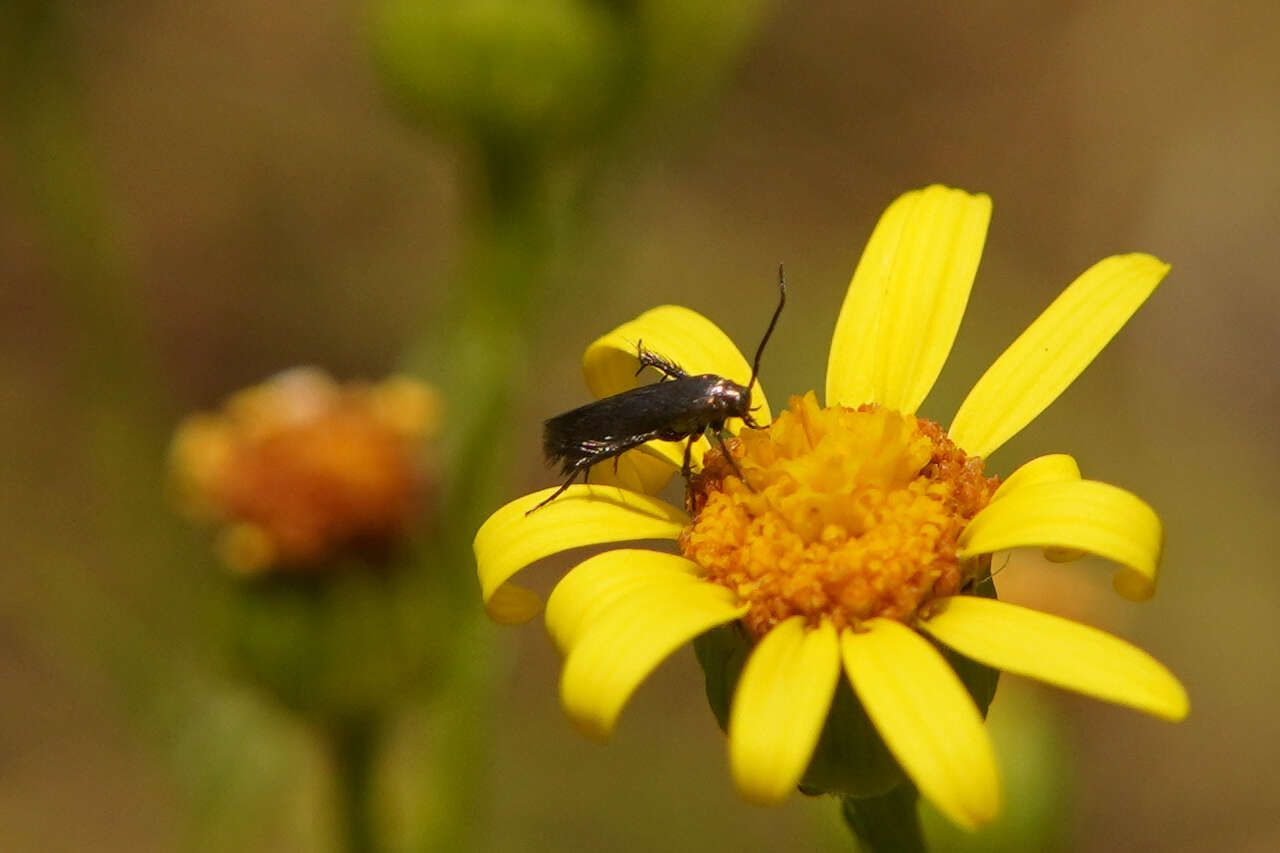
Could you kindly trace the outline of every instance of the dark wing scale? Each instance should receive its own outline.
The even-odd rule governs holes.
[[[589,458],[597,460],[608,459],[654,438],[673,422],[694,411],[707,382],[701,377],[686,377],[638,387],[585,405],[544,421],[543,449],[548,462],[561,464],[565,475],[575,470],[578,462]]]

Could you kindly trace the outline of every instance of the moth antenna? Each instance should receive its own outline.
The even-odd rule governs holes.
[[[783,265],[779,264],[779,286],[780,296],[778,305],[773,314],[771,320],[754,356],[751,377],[746,387],[750,391],[757,379],[760,362],[763,351],[774,330],[786,300],[786,286]]]

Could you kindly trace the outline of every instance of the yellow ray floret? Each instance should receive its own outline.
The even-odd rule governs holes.
[[[567,654],[575,644],[578,637],[599,618],[607,615],[610,608],[623,599],[635,595],[638,590],[652,587],[680,585],[701,572],[697,565],[681,556],[643,549],[620,548],[608,551],[585,560],[568,573],[556,586],[547,602],[545,622],[549,634],[562,654]]]
[[[617,486],[632,491],[653,495],[663,490],[682,463],[682,458],[676,459],[671,458],[682,452],[682,443],[656,441],[593,465],[586,480],[592,484]]]
[[[556,491],[552,487],[512,501],[492,514],[477,532],[473,545],[484,602],[493,619],[509,624],[526,621],[536,614],[541,601],[531,593],[507,583],[512,576],[537,560],[572,548],[604,543],[648,539],[676,539],[689,519],[682,511],[654,497],[607,486],[573,485],[560,496],[531,514],[525,514]]]
[[[1131,493],[1110,484],[1086,480],[1064,480],[1053,482],[1029,483],[994,500],[971,520],[958,539],[960,559],[1020,547],[1053,547],[1078,550],[1101,556],[1121,564],[1112,581],[1117,592],[1132,600],[1145,600],[1153,594],[1162,549],[1163,533],[1160,520],[1152,508]]]
[[[886,745],[923,796],[955,823],[970,830],[986,824],[999,812],[1001,800],[1000,782],[993,749],[978,709],[956,674],[931,644],[908,627],[891,619],[871,619],[864,634],[846,630],[840,635],[844,667],[858,697]]]
[[[1066,454],[1050,454],[1030,460],[1022,465],[1003,481],[992,497],[992,501],[1026,486],[1035,483],[1082,479],[1078,463],[1074,458]],[[1043,556],[1048,560],[1054,562],[1072,562],[1085,556],[1086,552],[1078,549],[1050,546],[1043,549]]]
[[[903,195],[890,206],[877,225],[857,267],[838,318],[828,360],[826,396],[827,406],[876,403],[903,413],[913,413],[927,395],[949,353],[964,312],[982,252],[991,210],[990,198],[936,185]]]
[[[1147,652],[1102,631],[1056,616],[991,599],[959,596],[940,602],[940,611],[920,624],[921,628],[958,652],[994,668],[1026,676],[1107,701],[1118,703],[1173,721],[1184,719],[1189,709],[1186,691],[1173,675]]]
[[[737,619],[746,611],[728,590],[690,576],[668,578],[666,582],[634,589],[630,595],[620,599],[576,636],[562,671],[560,690],[562,707],[575,726],[587,737],[604,740],[611,732],[620,711],[640,683],[677,648],[711,628]]]
[[[1074,458],[1066,454],[1050,454],[1034,458],[1020,466],[1003,481],[992,496],[993,501],[1016,491],[1021,488],[1035,483],[1064,481],[1081,479],[1081,472],[1078,464]]]
[[[961,405],[947,433],[969,454],[986,457],[1033,420],[1075,380],[1145,301],[1168,272],[1170,266],[1147,254],[1133,254],[1104,258],[1080,276],[1019,336],[982,376]]]
[[[801,616],[787,619],[767,634],[752,651],[735,690],[728,728],[730,765],[737,788],[748,800],[763,804],[777,803],[793,791],[809,763],[828,714],[840,672],[838,634],[828,621],[810,630]]]

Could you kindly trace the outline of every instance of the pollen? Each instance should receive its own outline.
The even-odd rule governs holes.
[[[984,565],[959,561],[956,540],[968,521],[989,501],[999,479],[984,476],[982,458],[966,456],[935,423],[876,406],[820,408],[813,392],[791,399],[789,407],[765,430],[745,430],[728,444],[737,472],[718,448],[707,452],[702,471],[691,478],[686,500],[693,519],[678,541],[682,554],[702,566],[708,580],[730,588],[749,608],[743,622],[757,638],[788,617],[802,615],[814,626],[825,619],[839,629],[878,616],[910,623],[932,599],[957,593],[985,572]]]

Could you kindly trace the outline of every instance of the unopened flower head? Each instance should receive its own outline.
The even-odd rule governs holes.
[[[317,368],[297,368],[234,395],[220,412],[191,416],[175,432],[170,465],[183,509],[192,517],[221,525],[220,554],[231,569],[246,574],[268,570],[317,570],[350,553],[379,554],[404,537],[429,497],[433,475],[424,442],[435,433],[439,404],[433,389],[408,377],[394,376],[376,384],[339,384]]]
[[[520,569],[545,556],[579,546],[639,540],[673,540],[680,553],[618,547],[583,561],[558,584],[547,604],[547,629],[566,657],[560,688],[563,708],[581,731],[603,738],[640,682],[674,649],[718,626],[739,624],[752,647],[734,688],[727,724],[731,772],[741,793],[755,802],[776,802],[799,785],[858,796],[869,792],[833,787],[806,775],[843,676],[903,774],[953,822],[972,829],[992,819],[1001,807],[1000,783],[980,707],[935,643],[991,668],[1017,673],[1176,721],[1188,712],[1186,692],[1168,670],[1140,649],[1095,629],[996,600],[989,568],[992,553],[1020,547],[1045,547],[1057,558],[1095,554],[1117,563],[1116,591],[1138,601],[1153,594],[1162,545],[1161,521],[1146,503],[1121,488],[1083,478],[1074,458],[1058,453],[1031,459],[1000,481],[983,460],[1042,411],[1083,371],[1164,278],[1169,266],[1146,254],[1105,258],[1081,274],[978,380],[947,429],[916,415],[951,349],[981,258],[991,207],[988,197],[935,186],[899,197],[878,222],[851,282],[831,340],[824,407],[813,391],[795,397],[775,419],[759,384],[752,388],[758,432],[730,421],[729,459],[703,440],[693,447],[695,467],[682,509],[653,496],[682,465],[682,446],[659,440],[591,470],[591,485],[574,485],[537,512],[525,514],[555,489],[523,497],[496,511],[476,534],[475,549],[485,603],[495,620],[514,623],[533,617],[541,605],[536,595],[508,582]],[[590,390],[599,398],[634,387],[636,342],[693,372],[746,381],[752,372],[740,352],[712,322],[687,309],[663,305],[605,335],[588,348],[583,364]]]

